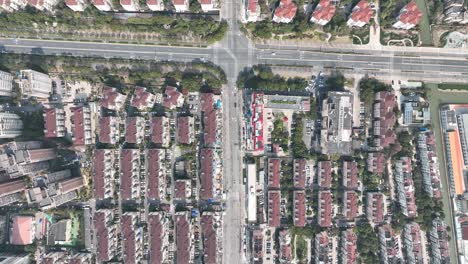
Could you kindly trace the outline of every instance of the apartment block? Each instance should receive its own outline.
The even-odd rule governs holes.
[[[380,247],[380,254],[382,263],[387,264],[398,263],[402,262],[402,245],[400,237],[393,229],[390,224],[387,224],[382,226],[378,227],[378,231]]]
[[[65,3],[70,9],[76,12],[82,12],[86,9],[88,5],[88,1],[84,0],[66,0]]]
[[[117,224],[113,224],[114,214],[112,210],[108,209],[100,209],[95,212],[94,217],[94,226],[95,234],[99,234],[96,237],[97,242],[96,249],[96,261],[100,263],[106,262],[112,260],[118,253],[117,230]]]
[[[190,198],[192,194],[191,185],[191,180],[187,179],[177,179],[174,183],[174,195],[173,199],[176,200],[185,200]]]
[[[414,185],[412,177],[412,168],[411,159],[407,157],[402,157],[395,162],[395,166],[394,175],[397,193],[397,199],[403,214],[409,217],[414,217],[417,215],[417,211],[414,193]]]
[[[273,227],[279,227],[280,225],[280,208],[281,194],[279,190],[272,190],[268,191],[268,201],[267,205],[268,217],[268,226]]]
[[[331,188],[332,177],[331,172],[332,168],[331,163],[331,161],[319,161],[317,164],[317,175],[319,187],[327,189]]]
[[[165,159],[164,158],[166,153],[164,149],[147,149],[145,157],[146,157],[146,172],[147,182],[146,195],[147,199],[154,200],[164,200],[166,195],[166,191],[167,185],[166,177]]]
[[[383,153],[379,152],[370,152],[368,153],[367,164],[367,170],[372,173],[379,175],[383,174],[385,170],[386,162],[385,156]]]
[[[194,142],[194,118],[190,116],[179,116],[177,119],[177,126],[176,139],[179,144],[190,144]]]
[[[331,192],[329,191],[320,191],[318,196],[319,202],[319,206],[318,210],[319,210],[317,217],[318,222],[321,227],[330,227],[332,224],[332,214],[333,216],[332,199]]]
[[[139,11],[140,7],[139,2],[138,0],[120,0],[120,4],[125,11],[130,11],[132,12]]]
[[[144,142],[145,133],[145,129],[146,123],[144,117],[134,116],[136,117],[128,117],[126,118],[125,131],[125,140],[127,143],[134,144],[140,144]]]
[[[293,259],[292,249],[291,238],[291,234],[289,230],[288,229],[284,229],[284,230],[279,231],[278,237],[279,241],[279,262],[282,263],[291,263]]]
[[[14,138],[19,136],[22,135],[23,129],[23,123],[21,119],[18,115],[11,113],[0,113],[0,138],[6,139],[9,138]]]
[[[143,256],[143,240],[142,227],[138,227],[139,221],[138,217],[139,213],[135,212],[125,212],[121,217],[121,225],[122,247],[122,252],[123,262],[127,264],[134,264],[141,263]]]
[[[394,109],[396,105],[396,101],[395,96],[392,92],[382,91],[375,94],[374,114],[373,129],[374,141],[374,145],[377,147],[385,148],[396,142],[396,135],[394,129],[396,119]]]
[[[347,24],[350,27],[362,27],[370,22],[370,20],[372,17],[374,13],[373,9],[370,7],[369,3],[365,0],[361,0],[352,10],[352,12],[348,19]]]
[[[315,263],[333,263],[332,252],[334,250],[332,241],[329,237],[327,231],[324,231],[319,233],[315,236],[314,245],[314,257]]]
[[[310,21],[313,23],[323,26],[329,23],[333,17],[335,13],[336,9],[336,6],[329,0],[320,0],[313,12]]]
[[[222,119],[221,112],[219,108],[221,106],[217,102],[220,98],[211,93],[202,93],[200,98],[202,115],[203,125],[203,142],[206,147],[213,147],[218,146],[221,142],[221,128],[220,124]]]
[[[163,11],[165,9],[164,2],[163,0],[147,0],[146,3],[149,9],[153,11]]]
[[[449,242],[447,227],[444,222],[440,219],[433,220],[431,229],[428,232],[428,238],[430,245],[431,250],[430,255],[434,263],[450,263],[450,259]]]
[[[121,121],[120,117],[106,116],[108,117],[101,117],[99,123],[99,142],[109,144],[116,144],[119,142],[120,138],[120,125]]]
[[[373,192],[368,192],[367,195],[367,202],[366,209],[367,219],[372,223],[377,224],[381,224],[384,220],[384,216],[386,215],[386,211],[385,196],[383,193]]]
[[[104,199],[113,198],[115,185],[115,176],[117,172],[115,154],[115,150],[109,149],[94,149],[94,165],[93,184],[94,198],[100,200]]]
[[[342,259],[342,263],[345,264],[353,264],[357,263],[357,258],[358,254],[357,247],[357,236],[352,229],[347,229],[349,230],[343,231],[341,233],[341,240],[340,249],[339,251]]]
[[[17,0],[13,1],[9,0],[0,0],[0,10],[2,10],[6,12],[10,12],[17,11],[21,9],[25,8],[28,3],[28,1],[26,0]]]
[[[113,11],[114,7],[113,6],[112,0],[92,0],[92,4],[99,10],[104,12]]]
[[[200,192],[200,198],[206,200],[219,197],[221,194],[223,189],[222,184],[221,170],[220,159],[218,155],[214,149],[207,149],[205,148],[200,150],[200,183],[201,187]]]
[[[169,118],[168,118],[164,116],[153,116],[151,119],[151,142],[156,144],[160,144],[161,146],[165,148],[169,147],[171,138],[170,137],[170,129]]]
[[[299,189],[304,189],[306,185],[306,177],[307,171],[305,170],[310,170],[310,169],[307,165],[307,160],[303,159],[295,159],[294,162],[294,188]]]
[[[358,176],[358,166],[357,162],[353,161],[343,161],[342,166],[343,186],[347,189],[356,189],[359,187]]]
[[[402,234],[405,254],[406,259],[407,263],[424,263],[425,253],[425,246],[427,245],[422,244],[421,234],[421,230],[419,224],[412,222],[414,223],[409,223],[404,226],[403,235]]]
[[[80,106],[71,108],[72,114],[71,121],[72,119],[72,141],[75,146],[81,146],[94,144],[94,136],[95,126],[93,121],[92,123],[91,113],[91,109],[87,106]]]
[[[44,137],[49,138],[54,138],[63,137],[67,134],[67,130],[65,126],[65,118],[66,118],[64,109],[58,108],[44,108],[43,112],[44,122]]]
[[[13,94],[13,75],[7,72],[1,71],[0,72],[0,96],[4,96],[11,97]],[[1,1],[0,2],[0,8],[3,8],[3,5],[5,5],[8,0],[3,0]],[[4,1],[4,2],[2,5],[2,1]]]
[[[209,264],[213,264],[220,263],[222,258],[223,249],[222,244],[223,243],[222,236],[222,227],[223,225],[221,215],[220,213],[212,212],[204,212],[202,215],[200,220],[202,232],[203,250],[203,263]]]
[[[280,187],[281,166],[281,160],[277,158],[269,158],[268,161],[268,168],[267,172],[268,178],[268,188],[273,189],[279,189]]]
[[[244,0],[243,2],[245,15],[244,18],[245,22],[256,22],[259,18],[261,14],[261,8],[258,2],[258,0]]]
[[[359,212],[358,203],[359,199],[357,193],[354,191],[345,191],[343,197],[343,213],[347,220],[350,221],[354,221],[354,219],[358,216]]]
[[[156,99],[155,95],[147,91],[147,89],[142,87],[136,87],[131,101],[131,105],[140,111],[143,111],[152,108],[155,103]],[[121,2],[123,1],[130,2],[133,4],[137,3],[136,7],[138,8],[138,1],[126,0],[121,0]],[[130,10],[125,9],[129,12]]]
[[[122,109],[124,105],[126,98],[126,96],[118,92],[116,88],[109,87],[105,87],[102,92],[102,97],[100,100],[100,106],[107,109],[117,111]]]
[[[120,200],[136,200],[140,198],[140,154],[139,150],[135,149],[121,149],[120,154]]]
[[[175,261],[176,264],[192,264],[194,260],[194,248],[192,242],[193,231],[191,222],[190,221],[190,217],[189,212],[176,212],[174,216],[175,220],[175,242],[176,244]]]
[[[148,225],[149,237],[149,257],[150,263],[169,263],[169,220],[164,212],[150,212],[148,215],[148,219],[149,227]]]
[[[59,2],[58,0],[44,0],[40,1],[36,0],[28,0],[28,5],[33,7],[39,10],[40,11],[46,11],[53,12],[55,7]]]
[[[417,141],[418,156],[419,158],[421,171],[423,176],[423,186],[424,190],[429,196],[437,199],[441,199],[441,188],[442,186],[440,176],[439,166],[435,142],[435,135],[431,132],[426,133],[419,133]]]
[[[399,14],[396,20],[398,21],[392,25],[394,28],[408,30],[415,27],[415,26],[419,24],[422,19],[422,13],[417,6],[415,0],[411,1],[405,6],[401,9]]]
[[[172,0],[172,3],[174,7],[176,12],[185,12],[189,11],[189,1],[187,0]]]
[[[35,97],[43,99],[49,98],[50,94],[52,91],[52,81],[50,77],[46,74],[42,73],[32,70],[21,70],[19,76],[19,85],[21,92],[24,97]]]
[[[294,18],[296,14],[297,10],[297,5],[291,0],[280,0],[278,7],[277,6],[274,12],[273,21],[273,22],[280,23],[291,23]]]
[[[298,190],[293,192],[293,200],[294,204],[293,207],[294,211],[293,213],[294,219],[293,217],[294,226],[300,227],[304,227],[306,223],[306,198],[305,191],[303,190]]]

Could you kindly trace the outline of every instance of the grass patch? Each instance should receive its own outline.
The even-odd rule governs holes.
[[[438,89],[445,90],[468,90],[468,84],[464,84],[450,83],[443,83],[438,85]]]

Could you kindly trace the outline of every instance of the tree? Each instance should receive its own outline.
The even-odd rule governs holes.
[[[361,261],[361,263],[379,263],[379,242],[377,234],[367,220],[365,222],[360,224],[356,226],[355,231],[357,238],[357,247],[359,254],[359,258]]]

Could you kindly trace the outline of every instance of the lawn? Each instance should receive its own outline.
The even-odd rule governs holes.
[[[468,84],[464,84],[448,83],[443,83],[438,85],[438,88],[442,90],[468,90]]]
[[[431,46],[433,45],[432,38],[432,34],[430,26],[430,22],[428,14],[428,10],[426,0],[415,0],[417,5],[423,14],[423,16],[421,21],[419,25],[420,31],[420,39],[422,43],[422,46]]]

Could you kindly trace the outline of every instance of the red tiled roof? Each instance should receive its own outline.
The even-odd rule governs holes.
[[[175,254],[176,260],[176,264],[184,264],[189,263],[190,255],[190,243],[191,238],[190,231],[190,226],[188,213],[183,213],[185,214],[175,216],[176,246],[176,250]]]
[[[66,0],[65,2],[67,6],[76,6],[78,4],[77,0]]]
[[[344,236],[345,246],[344,245],[345,252],[345,256],[346,260],[345,264],[353,264],[357,263],[357,237],[355,233],[354,233],[352,229],[351,229],[344,232]]]
[[[212,215],[206,215],[206,214],[201,217],[201,223],[203,238],[203,247],[204,257],[203,259],[205,264],[214,264],[218,263],[217,258],[217,242],[216,231],[214,228],[214,220]]]
[[[147,88],[140,87],[136,87],[134,93],[131,104],[134,107],[140,110],[142,110],[149,107],[152,107],[148,101],[154,96],[145,89]],[[131,4],[131,0],[128,0],[127,6]],[[120,0],[123,1],[125,0]]]
[[[296,4],[291,1],[293,0],[280,0],[280,2],[279,6],[275,9],[274,16],[276,17],[288,19],[293,19],[296,13],[297,9],[297,8]]]
[[[107,116],[109,117],[102,117],[100,118],[99,127],[100,127],[99,132],[99,140],[100,142],[110,144],[112,140],[112,135],[115,134],[115,129],[117,129],[113,127],[114,120],[118,119],[116,118],[118,117],[113,117]]]
[[[201,169],[200,182],[201,186],[200,193],[200,198],[205,200],[213,198],[213,187],[214,169],[215,171],[214,162],[214,153],[213,149],[204,149],[206,148],[200,150],[200,163]]]
[[[404,7],[405,11],[402,12],[399,17],[399,21],[403,22],[403,23],[407,24],[418,25],[422,18],[422,13],[417,6],[415,2],[416,1],[412,1],[409,3]]]
[[[42,111],[44,111],[45,118],[44,119],[45,123],[44,125],[46,132],[45,130],[44,136],[47,138],[57,137],[57,132],[56,113],[56,108],[46,108]]]
[[[200,2],[200,4],[205,5],[211,5],[212,4],[212,0],[199,0]]]
[[[249,12],[254,13],[257,11],[258,1],[259,0],[248,0],[248,8]]]
[[[120,4],[123,6],[130,5],[132,4],[132,0],[120,0]]]
[[[175,198],[178,199],[185,199],[186,197],[186,180],[176,180],[175,183],[174,187],[175,191]]]
[[[33,242],[33,236],[32,231],[33,233],[34,218],[31,216],[15,216],[11,225],[12,232],[11,233],[11,239],[10,237],[11,244],[16,245],[25,245],[32,244]]]
[[[185,5],[185,0],[172,0],[174,5]]]
[[[377,152],[372,152],[368,154],[369,156],[367,160],[367,167],[368,171],[378,174],[382,174],[384,172],[385,166],[385,157],[383,153]]]
[[[331,192],[329,191],[320,191],[319,194],[319,213],[318,217],[319,225],[322,227],[327,227],[331,226],[332,205],[332,201]]]
[[[75,178],[68,179],[61,182],[60,183],[62,193],[66,193],[80,188],[83,186],[84,186],[84,182],[83,177],[73,177]]]
[[[172,108],[177,106],[177,102],[180,96],[182,96],[182,95],[175,87],[168,86],[165,90],[165,95],[163,101],[163,106],[167,108]],[[174,5],[184,5],[185,1],[186,0],[173,0]]]
[[[121,172],[120,183],[120,198],[124,200],[128,200],[132,199],[132,185],[136,184],[133,180],[133,174],[135,169],[138,169],[138,166],[134,167],[133,164],[134,154],[136,150],[130,149],[122,149],[120,157],[120,168]]]
[[[160,163],[162,161],[159,159],[161,151],[160,149],[148,149],[147,152],[147,188],[146,195],[148,199],[159,199],[164,198],[159,196],[160,188],[159,184],[160,178],[165,177],[165,175],[160,173],[160,170],[163,169]]]
[[[318,168],[319,186],[322,188],[330,188],[331,186],[331,161],[319,161],[318,164]]]
[[[203,113],[203,121],[204,139],[204,143],[208,146],[213,145],[216,141],[216,111],[214,107],[213,96],[215,96],[211,93],[202,93],[201,96],[201,109]]]
[[[162,239],[164,235],[163,227],[161,221],[161,216],[154,214],[149,214],[148,217],[149,224],[150,246],[149,250],[150,262],[151,264],[155,263],[162,263],[163,259],[163,241]]]
[[[353,161],[344,161],[343,164],[343,182],[345,187],[350,189],[354,189],[358,188],[358,170],[357,163]]]
[[[95,149],[94,154],[94,168],[93,179],[94,191],[94,195],[96,199],[104,199],[105,193],[105,157],[106,155],[105,150],[101,149]]]
[[[0,197],[15,193],[22,191],[24,191],[26,188],[27,187],[25,183],[22,179],[18,179],[20,180],[15,180],[7,182],[1,183],[0,184]]]
[[[306,173],[305,169],[306,165],[306,160],[304,159],[295,159],[294,162],[294,188],[300,189],[304,189],[305,188],[306,180]]]
[[[289,230],[282,230],[279,232],[280,250],[280,262],[282,263],[286,261],[291,261],[292,259],[292,250],[290,240],[289,238],[289,243],[283,241],[287,239],[286,237],[290,236],[290,234]]]
[[[34,7],[40,7],[44,5],[44,0],[27,0],[28,4]]]
[[[305,204],[305,192],[303,191],[294,191],[294,225],[298,227],[304,227],[305,225],[305,213],[306,209]]]
[[[163,119],[166,117],[158,116],[153,116],[151,120],[151,139],[153,143],[158,144],[164,144],[164,137],[163,132],[164,134]]]
[[[97,261],[101,263],[110,260],[109,257],[109,233],[107,228],[106,219],[105,213],[101,211],[97,211],[94,216],[95,234],[100,234],[97,236]]]
[[[345,206],[345,215],[348,220],[351,221],[358,216],[358,197],[356,192],[352,191],[346,191],[345,194],[346,200],[344,201],[345,203],[344,208]]]
[[[330,21],[334,15],[336,10],[336,8],[332,3],[331,5],[330,0],[320,0],[319,4],[317,6],[312,15],[315,19],[320,20]]]
[[[271,188],[280,188],[280,178],[281,164],[281,160],[277,158],[269,158],[268,161],[268,187]]]
[[[373,15],[373,11],[366,0],[361,0],[354,8],[351,17],[353,21],[360,22],[369,23],[370,20]]]
[[[133,224],[133,217],[130,215],[123,214],[121,218],[121,230],[123,245],[123,262],[127,264],[134,264],[136,263],[135,259],[136,253],[136,243],[135,232]]]
[[[379,223],[383,222],[384,198],[382,194],[380,193],[372,193],[371,195],[371,199],[367,202],[371,209],[372,217],[374,223]]]
[[[269,191],[268,194],[268,225],[271,227],[279,227],[280,225],[280,203],[281,195],[280,191],[276,190],[274,191]]]
[[[177,119],[177,139],[178,143],[185,144],[189,144],[191,143],[191,139],[190,130],[191,121],[190,117],[186,116],[179,116]]]
[[[137,142],[138,134],[138,128],[139,122],[138,122],[141,117],[127,117],[126,124],[126,128],[125,126],[126,131],[125,136],[125,141],[128,143],[132,143],[134,144],[139,142]]]
[[[53,148],[48,148],[46,149],[32,149],[27,151],[29,155],[29,160],[30,158],[31,163],[49,160],[55,159],[57,155],[57,153],[55,149]]]
[[[74,145],[85,145],[85,134],[84,121],[85,123],[84,116],[84,108],[85,107],[82,106],[78,107],[70,108],[73,113],[73,141]]]
[[[116,105],[116,100],[119,96],[123,96],[123,94],[120,94],[115,88],[107,87],[103,89],[103,97],[100,101],[100,106],[106,108],[113,110],[115,109]],[[104,5],[103,3],[101,4],[102,3],[97,4],[96,0],[94,0],[94,4],[97,5]]]

